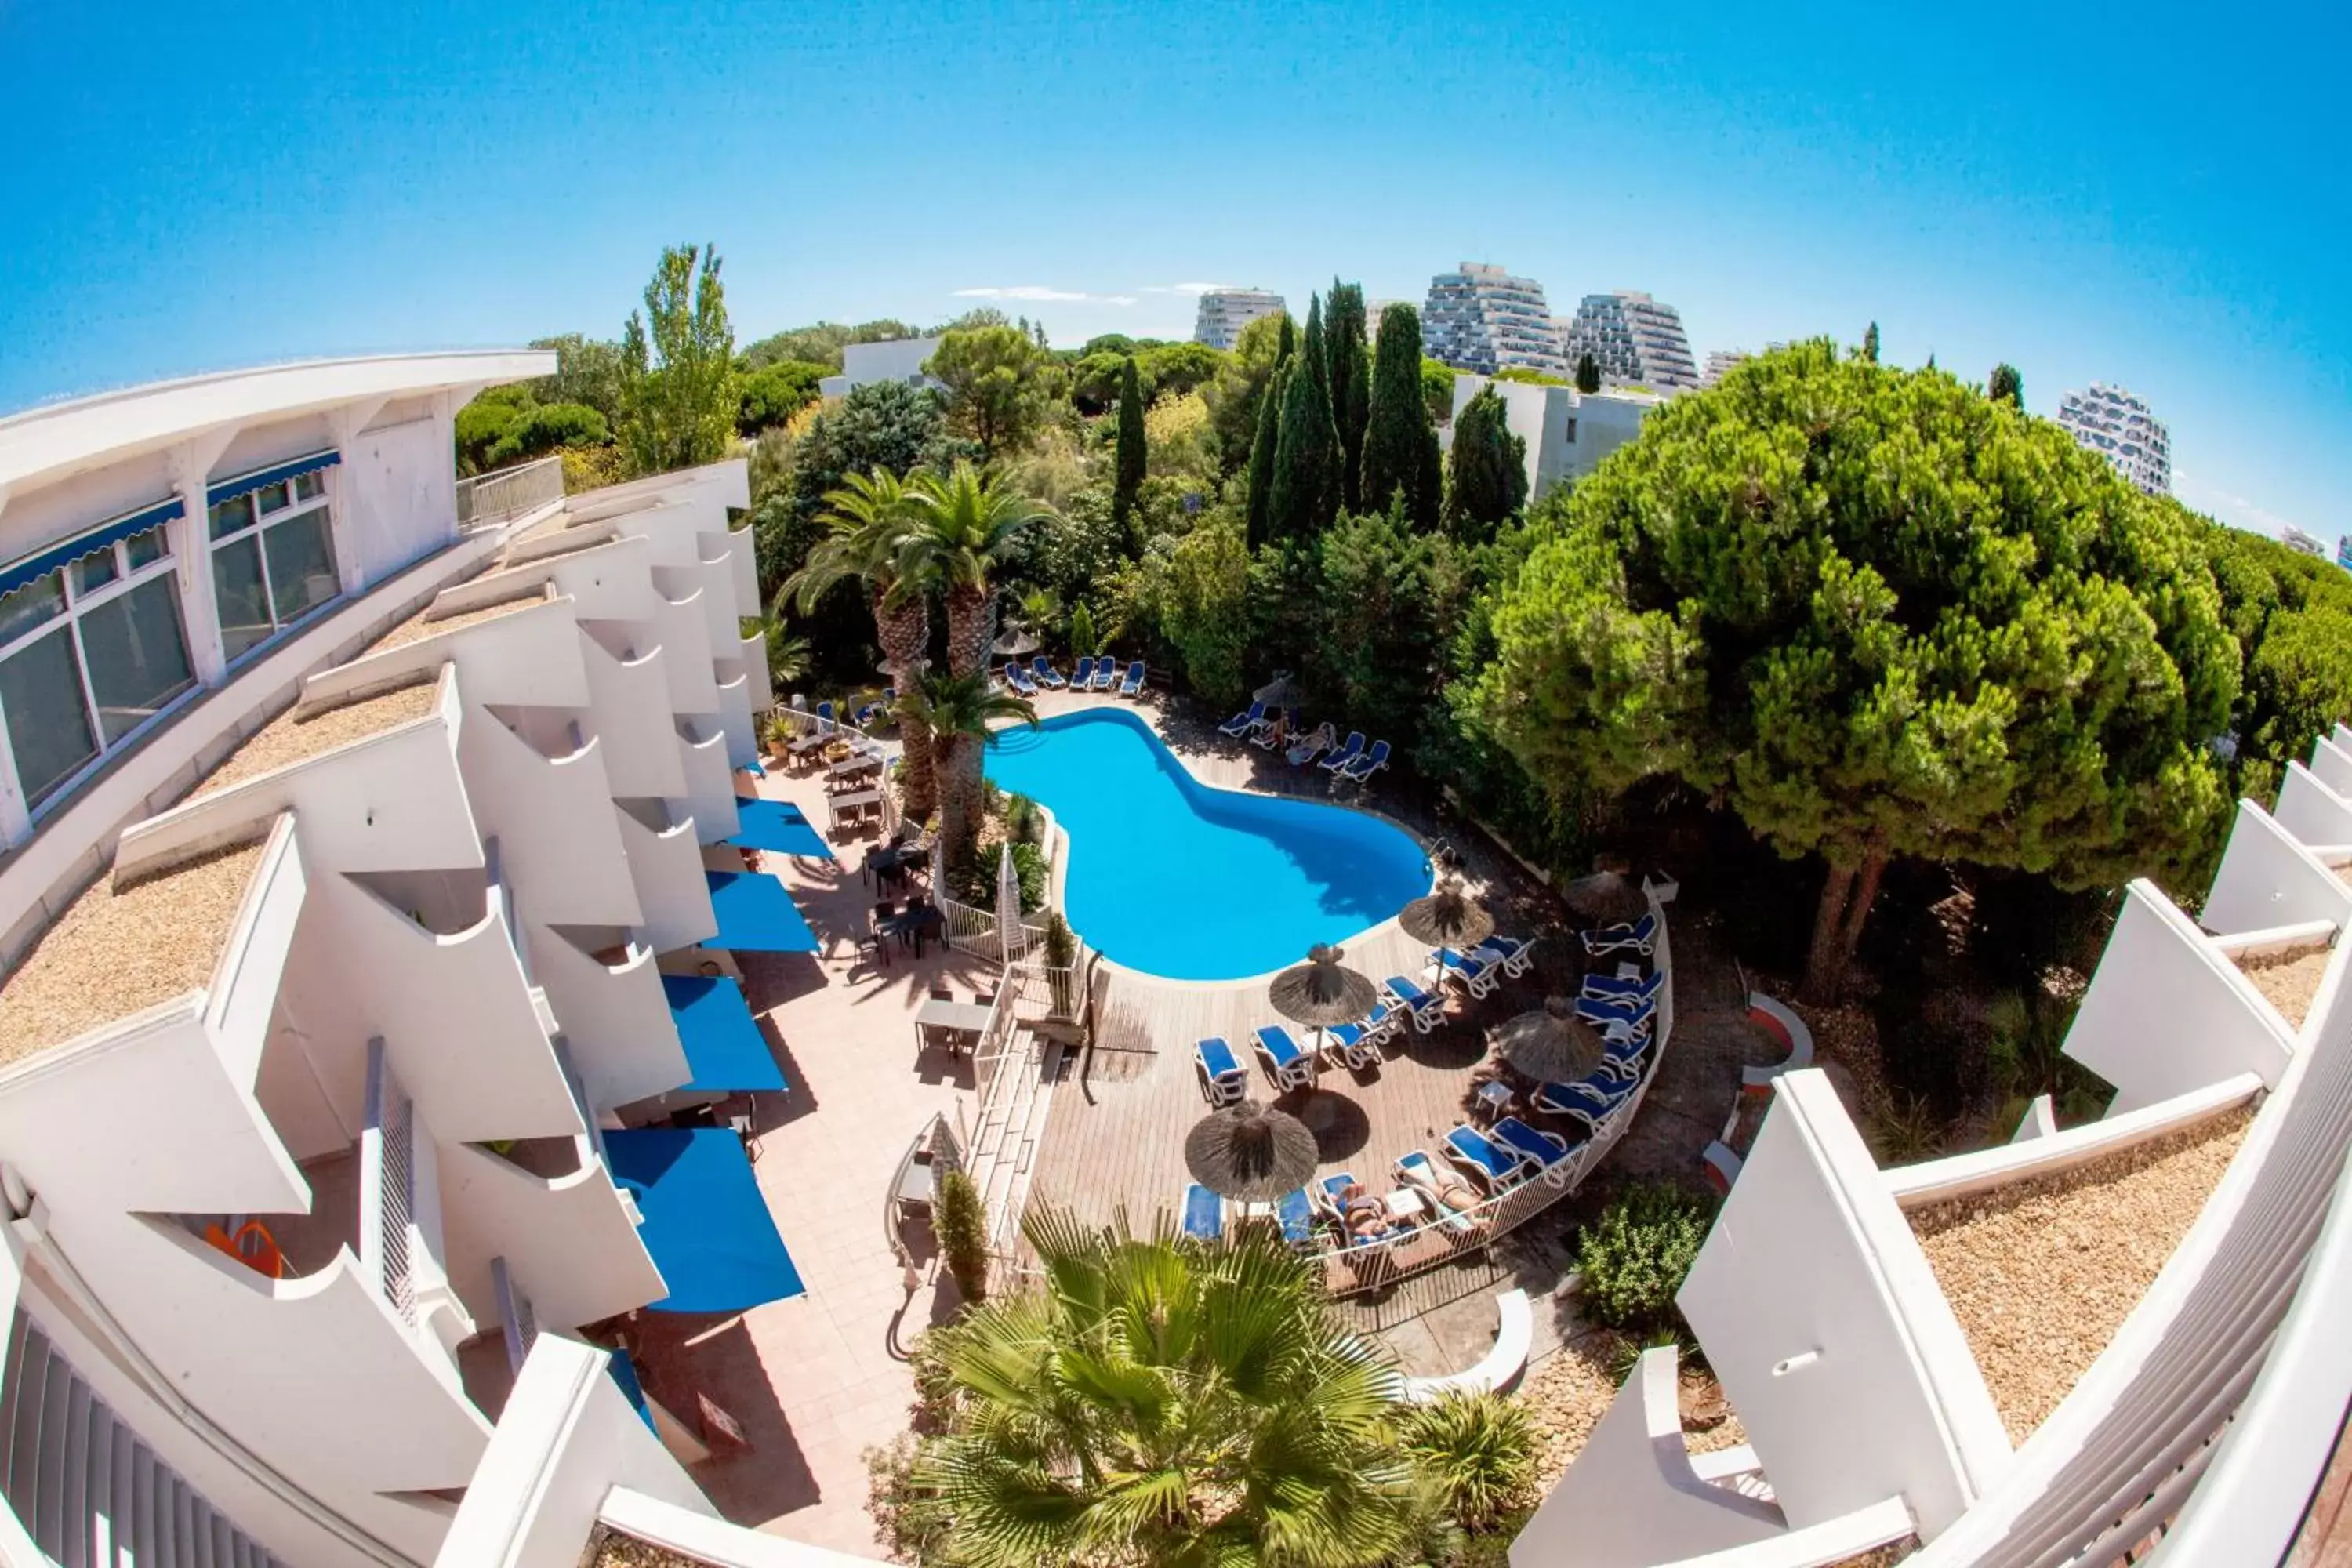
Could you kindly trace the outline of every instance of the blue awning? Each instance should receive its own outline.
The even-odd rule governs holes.
[[[672,1312],[730,1313],[800,1295],[804,1288],[763,1198],[740,1139],[728,1128],[614,1130],[604,1134],[607,1160],[614,1180],[630,1190],[642,1216],[639,1235],[669,1290],[653,1308]]]
[[[707,944],[736,952],[814,952],[820,944],[779,880],[759,873],[706,871],[705,875],[719,930]]]
[[[0,598],[87,554],[110,547],[116,542],[181,518],[185,510],[181,500],[174,499],[142,509],[87,531],[0,570]]]
[[[800,857],[835,858],[829,846],[797,806],[782,801],[738,797],[739,832],[725,842],[742,847]]]
[[[207,504],[212,505],[263,487],[341,464],[340,451],[330,449],[259,469],[208,485],[206,493]]]
[[[662,975],[663,988],[693,1076],[685,1090],[712,1093],[787,1089],[785,1080],[736,982],[725,976]]]
[[[609,1374],[631,1406],[650,1429],[654,1429],[654,1422],[637,1373],[632,1360],[625,1350],[616,1348],[609,1352],[608,1369]]]

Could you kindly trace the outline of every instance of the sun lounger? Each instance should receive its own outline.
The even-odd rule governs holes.
[[[1627,1081],[1638,1080],[1646,1065],[1651,1041],[1646,1031],[1640,1036],[1612,1036],[1604,1040],[1602,1059],[1596,1072]]]
[[[1200,1184],[1189,1184],[1185,1190],[1182,1222],[1184,1235],[1193,1238],[1207,1241],[1216,1240],[1222,1236],[1223,1227],[1223,1200],[1214,1193]]]
[[[1493,1141],[1475,1128],[1464,1123],[1447,1131],[1441,1150],[1448,1160],[1470,1178],[1474,1185],[1488,1195],[1514,1185],[1524,1178],[1523,1167],[1528,1162],[1517,1151]]]
[[[1572,1084],[1546,1083],[1540,1086],[1529,1101],[1537,1110],[1581,1121],[1590,1132],[1597,1133],[1601,1121],[1631,1100],[1637,1080],[1614,1079],[1602,1072],[1590,1079]]]
[[[1064,689],[1068,684],[1043,654],[1033,657],[1030,668],[1033,678],[1043,687],[1055,689]]]
[[[1286,710],[1277,710],[1269,713],[1251,738],[1254,744],[1264,750],[1273,751],[1284,745],[1287,738],[1297,733],[1302,722],[1300,712],[1296,708]]]
[[[1004,682],[1008,689],[1024,697],[1033,697],[1038,694],[1039,689],[1016,661],[1008,660],[1003,668]]]
[[[1299,742],[1289,747],[1286,754],[1290,766],[1301,766],[1307,764],[1337,744],[1337,737],[1332,726],[1326,722]]]
[[[1098,659],[1090,689],[1097,691],[1108,691],[1113,689],[1118,683],[1119,677],[1116,660],[1107,656]]]
[[[1090,689],[1096,662],[1092,656],[1082,656],[1077,658],[1069,680],[1069,689],[1083,691]]]
[[[1310,1246],[1314,1240],[1312,1206],[1307,1194],[1303,1187],[1286,1195],[1276,1204],[1276,1214],[1286,1240],[1296,1246]]]
[[[1402,1184],[1421,1192],[1436,1223],[1455,1236],[1469,1235],[1479,1229],[1481,1224],[1465,1210],[1475,1208],[1481,1200],[1479,1194],[1456,1177],[1451,1170],[1437,1165],[1424,1151],[1413,1150],[1396,1160],[1392,1171]]]
[[[1214,1108],[1237,1101],[1245,1096],[1247,1086],[1245,1071],[1226,1040],[1221,1037],[1212,1037],[1195,1043],[1196,1066],[1204,1099]]]
[[[1328,1037],[1341,1050],[1349,1067],[1370,1067],[1379,1064],[1379,1045],[1392,1033],[1402,1016],[1400,1010],[1377,1003],[1369,1018],[1359,1023],[1332,1026]]]
[[[1571,1147],[1570,1141],[1556,1133],[1537,1129],[1515,1117],[1505,1117],[1498,1120],[1489,1131],[1489,1136],[1498,1144],[1516,1151],[1538,1170],[1549,1173],[1559,1168],[1569,1158]]]
[[[1618,1000],[1581,995],[1575,1000],[1575,1015],[1590,1023],[1602,1026],[1621,1024],[1632,1028],[1645,1025],[1655,1012],[1655,1003],[1651,1001]]]
[[[1492,934],[1471,951],[1481,957],[1490,956],[1502,964],[1506,972],[1515,977],[1524,974],[1532,963],[1532,949],[1539,938],[1531,937],[1521,939]]]
[[[1629,980],[1608,974],[1588,973],[1583,977],[1581,991],[1582,996],[1605,1003],[1624,1003],[1642,1004],[1653,1001],[1663,983],[1663,975],[1654,973],[1644,979]]]
[[[886,710],[886,704],[879,700],[860,705],[853,716],[853,724],[861,729],[868,728]]]
[[[1346,743],[1341,749],[1322,760],[1318,765],[1327,771],[1338,773],[1362,754],[1366,739],[1361,731],[1350,731]]]
[[[1254,1046],[1263,1069],[1278,1092],[1314,1082],[1316,1059],[1302,1048],[1284,1026],[1277,1025],[1261,1027],[1255,1031]]]
[[[1254,701],[1247,712],[1237,714],[1219,726],[1220,733],[1229,738],[1240,739],[1255,730],[1265,718],[1265,704]]]
[[[1482,998],[1493,993],[1501,979],[1500,963],[1488,962],[1448,949],[1432,950],[1429,961],[1442,968],[1444,978],[1453,980],[1464,986],[1473,998]]]
[[[1348,1186],[1359,1184],[1352,1173],[1343,1172],[1322,1178],[1308,1189],[1310,1203],[1326,1216],[1336,1221],[1343,1217],[1343,1206],[1340,1194]]]
[[[1131,662],[1119,686],[1119,694],[1123,697],[1134,697],[1139,693],[1146,682],[1146,667],[1144,661],[1137,660]]]
[[[1393,1006],[1407,1016],[1418,1031],[1427,1034],[1444,1016],[1443,994],[1425,991],[1410,978],[1393,974],[1384,982],[1382,988]]]
[[[1387,765],[1390,753],[1390,743],[1383,739],[1373,742],[1370,751],[1339,771],[1340,777],[1358,783],[1365,782],[1375,773]]]
[[[1654,914],[1646,914],[1635,921],[1595,929],[1582,933],[1582,942],[1588,955],[1597,957],[1612,952],[1630,950],[1646,956],[1652,952],[1657,931],[1657,921]]]

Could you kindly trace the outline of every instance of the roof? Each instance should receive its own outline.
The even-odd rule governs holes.
[[[161,448],[208,430],[265,422],[353,404],[510,382],[553,374],[558,361],[551,351],[505,349],[394,354],[296,362],[155,383],[38,406],[0,419],[0,492],[47,482]]]
[[[304,713],[291,707],[249,737],[201,782],[194,795],[201,797],[428,715],[434,711],[439,686],[429,673],[417,681],[352,702]]]

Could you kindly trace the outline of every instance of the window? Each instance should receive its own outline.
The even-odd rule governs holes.
[[[214,500],[208,511],[212,572],[225,657],[232,662],[339,595],[340,584],[323,474],[315,470]]]
[[[84,554],[0,598],[0,713],[28,807],[39,805],[95,758],[124,741],[193,682],[167,539],[160,526]]]

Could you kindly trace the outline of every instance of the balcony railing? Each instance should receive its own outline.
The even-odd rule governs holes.
[[[501,523],[562,499],[566,493],[561,455],[555,455],[484,475],[458,479],[457,489],[457,518],[461,532]]]
[[[361,1138],[358,1253],[363,1274],[373,1282],[402,1322],[447,1354],[454,1376],[454,1346],[475,1332],[473,1322],[448,1280],[444,1265],[436,1152],[412,1100],[387,1061],[383,1040],[370,1041],[364,1121]]]

